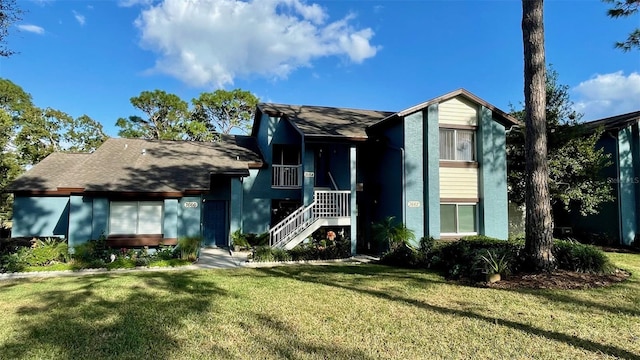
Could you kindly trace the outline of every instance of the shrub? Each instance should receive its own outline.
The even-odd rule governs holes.
[[[387,252],[380,258],[380,263],[385,265],[401,267],[407,267],[412,268],[420,266],[422,262],[421,261],[419,251],[407,244],[401,244]]]
[[[570,241],[560,240],[554,240],[553,253],[557,262],[557,268],[572,271],[598,273],[608,273],[613,270],[613,266],[604,252],[593,246]]]
[[[0,259],[0,267],[3,272],[19,272],[24,270],[27,265],[27,259],[30,255],[30,249],[25,247],[20,247],[16,252],[10,253],[3,255]]]
[[[98,239],[88,241],[84,243],[78,245],[74,247],[74,253],[72,257],[74,261],[76,261],[89,264],[95,261],[100,261],[105,262],[110,261],[110,256],[112,252],[107,245],[106,238],[103,236]]]
[[[191,237],[183,237],[178,240],[178,248],[180,251],[180,258],[184,260],[195,261],[198,257],[200,248],[202,241],[202,237],[198,236],[193,236]]]
[[[268,246],[259,246],[254,249],[253,256],[253,260],[256,261],[266,262],[275,261],[275,257],[272,251],[272,248]]]
[[[160,245],[156,250],[153,257],[154,257],[160,260],[169,260],[175,258],[176,256],[175,248],[172,246]]]
[[[44,239],[40,239],[36,240],[34,245],[31,249],[30,254],[26,259],[27,265],[32,266],[44,266],[62,262],[66,262],[69,260],[68,247],[65,240],[54,238],[48,238]]]
[[[275,262],[276,261],[288,261],[292,260],[292,258],[288,251],[283,249],[277,248],[272,248],[272,254]]]
[[[466,277],[464,278],[479,279],[484,275],[485,266],[486,262],[482,258],[482,256],[487,256],[487,251],[491,251],[492,255],[502,260],[508,264],[508,273],[514,273],[519,271],[522,263],[522,254],[523,244],[519,242],[499,240],[483,236],[473,236],[464,238],[458,241],[448,243],[434,249],[431,259],[432,267],[444,273],[448,276],[454,278]]]
[[[419,262],[418,266],[426,268],[430,267],[432,253],[434,246],[436,240],[432,237],[422,237],[420,240],[418,252],[418,262]]]
[[[234,231],[231,236],[233,246],[241,247],[242,248],[246,248],[250,247],[250,245],[247,239],[246,235],[241,233],[240,229],[239,229],[235,231]]]

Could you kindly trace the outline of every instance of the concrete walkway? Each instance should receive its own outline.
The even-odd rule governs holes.
[[[0,274],[0,281],[4,280],[28,278],[43,278],[58,277],[79,276],[101,274],[117,274],[137,272],[174,271],[216,269],[225,269],[241,267],[269,267],[300,264],[325,265],[335,263],[365,263],[378,259],[364,255],[359,255],[346,259],[342,259],[318,261],[299,261],[277,262],[247,262],[249,252],[231,252],[228,250],[220,248],[203,248],[200,253],[200,257],[196,263],[189,265],[177,267],[156,267],[152,268],[142,267],[131,269],[117,269],[113,270],[101,269],[89,269],[74,271],[69,270],[63,271],[33,272],[9,273],[4,273]]]

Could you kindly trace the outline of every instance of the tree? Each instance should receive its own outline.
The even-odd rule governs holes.
[[[188,120],[188,104],[176,95],[159,90],[152,91],[144,91],[138,96],[130,99],[132,105],[144,113],[146,118],[134,115],[127,118],[119,118],[116,123],[116,126],[120,127],[119,135],[126,138],[137,138],[167,140],[183,140],[186,138],[185,131],[186,123]]]
[[[6,43],[6,38],[9,34],[9,30],[11,26],[14,23],[21,20],[22,11],[16,5],[16,0],[0,0],[0,56],[5,57],[12,56],[15,52],[7,48]]]
[[[238,89],[230,91],[218,90],[212,93],[203,93],[196,99],[191,100],[194,106],[194,117],[204,122],[207,128],[211,132],[216,132],[224,134],[229,134],[234,128],[248,134],[251,130],[251,126],[254,115],[254,112],[259,100],[251,92]]]
[[[640,0],[602,0],[613,5],[614,6],[607,11],[608,16],[612,18],[628,17],[637,13],[640,9]],[[615,46],[626,52],[634,48],[640,49],[640,28],[636,28],[631,32],[626,40],[622,42],[616,42]]]
[[[61,111],[50,108],[42,109],[35,106],[30,95],[24,91],[21,87],[6,79],[0,79],[0,192],[14,179],[26,169],[40,161],[54,151],[90,152],[96,149],[107,137],[103,130],[102,125],[84,114],[76,119]],[[11,207],[10,197],[4,193],[0,198],[0,212],[8,213]]]
[[[543,0],[522,0],[522,26],[524,54],[524,75],[525,125],[526,134],[525,143],[525,169],[526,173],[525,188],[525,203],[526,207],[525,226],[525,252],[532,267],[536,270],[551,270],[555,264],[555,259],[552,253],[553,243],[553,229],[548,182],[547,145],[545,112],[546,106],[545,86],[546,80],[543,11]]]
[[[611,188],[601,174],[602,169],[610,165],[610,155],[605,153],[604,149],[596,147],[602,131],[586,134],[578,124],[583,115],[573,110],[573,103],[570,99],[568,85],[558,84],[558,74],[551,66],[547,69],[546,86],[546,107],[545,111],[546,125],[546,134],[548,142],[547,153],[549,172],[549,191],[552,205],[561,205],[565,210],[585,215],[598,213],[598,204],[613,200]],[[523,131],[512,131],[507,135],[509,200],[521,206],[525,201],[525,175],[524,136]],[[524,122],[526,110],[512,111],[512,115]]]

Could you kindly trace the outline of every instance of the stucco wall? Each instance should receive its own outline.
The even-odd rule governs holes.
[[[68,230],[69,204],[69,197],[40,197],[16,196],[14,201],[12,237],[42,236],[61,236],[66,237]]]

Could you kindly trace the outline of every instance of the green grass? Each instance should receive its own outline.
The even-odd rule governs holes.
[[[165,359],[345,359],[516,358],[565,359],[640,358],[640,254],[609,254],[614,263],[633,272],[631,280],[605,289],[559,291],[507,290],[476,288],[450,283],[434,273],[372,265],[291,266],[274,268],[225,270],[117,273],[47,279],[25,279],[0,282],[0,359],[138,359],[142,358]]]

